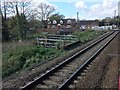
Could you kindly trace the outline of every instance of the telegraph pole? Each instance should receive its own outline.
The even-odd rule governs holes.
[[[120,20],[120,0],[118,3],[118,31],[120,28],[119,24]]]
[[[116,10],[114,10],[114,23],[113,23],[116,27],[117,25],[116,20],[117,22],[116,15]]]
[[[77,12],[77,23],[79,20],[79,12]]]
[[[79,27],[79,12],[77,12],[77,30]]]
[[[116,16],[116,10],[114,10],[114,19]]]

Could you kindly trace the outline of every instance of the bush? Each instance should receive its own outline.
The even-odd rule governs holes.
[[[30,47],[22,48],[24,47],[20,48],[16,48],[15,50],[11,51],[8,52],[3,54],[3,67],[2,71],[3,70],[2,74],[3,78],[12,74],[13,73],[17,72],[18,71],[27,68],[25,67],[29,67],[35,63],[39,63],[43,61],[50,59],[48,58],[53,58],[61,54],[63,52],[52,48],[47,48],[35,46],[28,46]]]
[[[84,43],[89,41],[100,35],[101,35],[106,32],[102,31],[96,31],[92,30],[88,30],[86,31],[81,32],[79,31],[75,32],[74,34],[78,36],[80,40],[80,42]]]

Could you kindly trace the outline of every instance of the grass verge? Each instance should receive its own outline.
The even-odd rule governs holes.
[[[12,74],[13,73],[18,72],[16,71],[22,70],[33,65],[33,64],[37,64],[42,62],[46,60],[46,61],[53,58],[58,56],[62,54],[64,52],[62,51],[51,48],[47,48],[35,46],[28,46],[26,47],[22,47],[22,48],[20,47],[5,53],[3,53],[3,56],[2,61],[3,59],[2,68],[2,77],[4,78]]]
[[[85,43],[103,34],[107,32],[108,31],[99,31],[95,30],[97,31],[93,30],[89,30],[85,31],[77,31],[73,34],[78,36],[81,43]]]

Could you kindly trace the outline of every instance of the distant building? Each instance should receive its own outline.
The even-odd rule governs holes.
[[[75,28],[76,26],[76,20],[74,19],[62,19],[58,21],[54,20],[49,20],[48,23],[48,28],[59,28],[57,27],[64,28]]]
[[[83,20],[79,22],[79,25],[80,29],[91,29],[95,27],[99,26],[99,21],[97,20]]]
[[[120,17],[120,0],[118,3],[118,14]]]

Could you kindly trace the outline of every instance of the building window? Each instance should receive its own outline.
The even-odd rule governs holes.
[[[54,25],[52,25],[52,28],[56,28],[56,26]]]
[[[53,24],[57,24],[57,21],[55,20],[53,20]]]
[[[60,20],[60,24],[63,24],[63,22],[64,21]]]
[[[67,24],[71,24],[71,20],[67,20]]]
[[[67,25],[66,29],[67,28],[71,28],[71,25]]]

